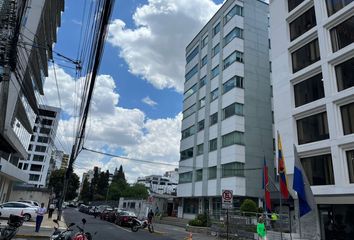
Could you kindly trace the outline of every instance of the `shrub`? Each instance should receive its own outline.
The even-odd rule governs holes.
[[[246,216],[251,216],[256,214],[254,213],[256,213],[258,209],[257,205],[253,200],[249,199],[245,199],[241,205],[241,207],[240,208],[243,213],[244,211]]]
[[[203,226],[203,225],[202,221],[201,221],[197,219],[192,219],[194,220],[190,220],[188,224],[191,226],[199,226],[199,227]]]
[[[202,214],[198,214],[194,220],[190,220],[189,223],[189,225],[193,226],[197,226],[204,227],[208,226],[208,217],[206,213]]]

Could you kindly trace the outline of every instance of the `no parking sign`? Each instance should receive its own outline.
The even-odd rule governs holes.
[[[229,209],[233,207],[233,191],[231,190],[222,190],[222,208],[225,209]]]

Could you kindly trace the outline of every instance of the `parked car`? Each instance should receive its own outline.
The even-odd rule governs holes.
[[[116,219],[118,214],[124,210],[116,208],[111,212],[110,212],[108,217],[108,221],[114,223]]]
[[[35,206],[39,207],[40,205],[38,202],[30,200],[20,200],[16,202],[19,202],[28,203],[34,206]]]
[[[38,208],[38,207],[32,205],[27,203],[19,202],[5,202],[7,203],[0,204],[0,207],[1,217],[8,218],[11,214],[20,216],[21,214],[24,218],[24,221],[29,221],[35,217],[36,216],[36,212]]]
[[[89,212],[90,207],[83,204],[81,206],[80,204],[79,210],[80,212],[88,214]]]
[[[120,226],[126,226],[130,227],[132,223],[132,219],[135,218],[137,218],[135,214],[135,213],[127,211],[120,211],[116,216],[115,223]]]
[[[110,217],[110,213],[111,215],[113,211],[114,214],[114,209],[112,208],[106,208],[100,215],[100,219],[103,220],[109,221]]]

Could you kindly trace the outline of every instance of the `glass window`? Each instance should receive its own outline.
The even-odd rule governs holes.
[[[342,121],[343,127],[344,135],[346,135],[354,133],[354,102],[343,106],[341,106],[341,108]]]
[[[235,51],[226,58],[223,61],[223,69],[225,69],[230,66],[233,62],[237,61],[243,63],[243,53],[238,51]]]
[[[335,67],[336,77],[337,81],[338,91],[341,91],[354,86],[354,70],[353,72],[354,66],[354,58],[352,58],[336,66]]]
[[[346,152],[347,158],[347,163],[349,178],[350,183],[354,183],[354,150],[351,150]]]
[[[188,149],[187,149],[183,151],[181,151],[180,155],[180,159],[181,161],[186,159],[194,157],[193,156],[193,147]]]
[[[225,46],[229,43],[235,38],[237,37],[238,38],[243,39],[243,29],[236,27],[232,30],[224,37],[223,42],[223,46]]]
[[[49,142],[49,138],[47,137],[38,136],[38,138],[37,142],[42,143],[48,143]]]
[[[295,8],[305,0],[288,0],[288,8],[289,12]]]
[[[352,0],[326,0],[328,15],[330,16],[337,12],[338,11],[343,8],[350,3],[354,1]]]
[[[203,154],[204,148],[204,144],[203,143],[198,145],[197,146],[197,155],[199,155]]]
[[[194,103],[192,106],[187,109],[183,112],[183,118],[185,118],[191,115],[195,112],[196,108],[196,106]]]
[[[43,134],[50,134],[51,129],[50,128],[46,128],[42,127],[40,130],[40,133]]]
[[[21,169],[22,169],[23,165],[23,163],[21,161],[18,165],[18,168]]]
[[[42,165],[35,164],[31,164],[30,171],[33,171],[40,172],[42,168]]]
[[[206,75],[200,79],[199,84],[199,88],[203,87],[206,83],[206,78],[207,76]]]
[[[31,151],[33,149],[33,145],[31,144],[29,144],[28,149],[28,151]]]
[[[320,53],[319,49],[318,40],[317,38],[309,43],[292,53],[292,61],[293,73],[294,73],[320,60]]]
[[[202,60],[201,67],[202,67],[207,64],[208,59],[207,56],[207,55],[203,57]]]
[[[240,5],[235,5],[224,17],[224,25],[228,22],[236,15],[243,16],[243,7],[239,6]]]
[[[187,81],[193,77],[198,71],[198,64],[196,64],[185,76],[185,80]]]
[[[42,162],[44,161],[44,156],[42,155],[33,155],[33,161],[37,161]]]
[[[209,152],[217,150],[217,138],[210,140],[209,143]]]
[[[52,126],[51,125],[53,124],[53,120],[47,119],[42,119],[41,124],[46,125]]]
[[[197,90],[198,89],[198,85],[196,84],[193,85],[193,86],[184,93],[184,99],[186,99],[190,96],[194,94]]]
[[[213,36],[214,36],[218,33],[220,32],[220,23],[221,22],[217,23],[213,29]]]
[[[193,214],[197,214],[198,213],[199,205],[199,199],[197,198],[184,198],[183,211],[185,213]]]
[[[329,138],[328,125],[327,120],[327,116],[326,112],[322,112],[322,113],[317,114],[298,120],[297,121],[298,143],[300,144],[304,144],[308,143],[322,140],[327,139]]]
[[[354,41],[354,16],[339,24],[335,27],[330,30],[333,53],[353,43]]]
[[[217,167],[215,166],[213,167],[209,167],[208,170],[208,179],[216,179],[217,175]]]
[[[211,115],[210,116],[210,125],[208,126],[211,126],[217,123],[218,119],[218,113],[217,112]]]
[[[212,57],[213,57],[219,53],[220,51],[220,44],[219,43],[215,45],[212,50]]]
[[[203,98],[199,100],[198,104],[199,108],[201,108],[205,106],[205,97],[203,97]]]
[[[243,77],[237,76],[236,75],[223,84],[223,94],[227,92],[236,87],[241,88],[243,88]]]
[[[23,170],[27,170],[28,168],[28,163],[24,163],[23,168]]]
[[[193,135],[195,132],[195,127],[193,126],[190,127],[182,131],[182,139],[184,139],[188,137]]]
[[[201,48],[205,48],[203,47],[207,46],[208,42],[208,35],[206,35],[203,39],[201,44]]]
[[[39,181],[40,175],[34,174],[29,174],[29,181]]]
[[[35,135],[31,135],[31,137],[30,141],[33,141],[31,142],[35,141]]]
[[[48,110],[40,109],[39,110],[39,115],[47,117],[54,118],[56,117],[56,113],[57,112]]]
[[[315,101],[324,97],[324,89],[323,82],[322,73],[320,73],[303,81],[294,85],[295,106],[298,107],[311,102]]]
[[[212,79],[218,75],[219,75],[219,65],[216,66],[216,67],[211,70],[211,79]]]
[[[240,177],[244,177],[244,163],[234,162],[230,163],[224,164],[222,166],[222,176],[223,178],[230,177],[238,176]]]
[[[243,115],[243,104],[238,103],[234,103],[228,106],[223,109],[223,119],[225,119],[234,115],[244,116]]]
[[[36,146],[35,151],[38,152],[46,152],[46,146]]]
[[[199,46],[196,46],[192,51],[186,58],[186,62],[189,63],[196,55],[197,57],[197,55],[199,51]]]
[[[210,102],[211,102],[218,98],[218,88],[214,89],[210,94]]]
[[[198,132],[204,129],[204,120],[202,120],[198,122]]]
[[[316,20],[315,11],[314,7],[312,7],[289,24],[290,32],[290,40],[292,41],[306,32],[315,26],[316,26]]]
[[[226,147],[234,144],[243,145],[244,145],[244,134],[243,132],[235,131],[233,132],[232,132],[222,136],[222,147]]]
[[[179,183],[185,183],[192,182],[192,172],[187,172],[185,173],[180,173],[179,176]]]
[[[200,169],[196,170],[195,182],[196,181],[201,181],[202,180],[203,170],[201,169]]]
[[[34,133],[37,132],[37,126],[35,126],[34,125],[33,130]]]
[[[326,155],[321,155],[304,158],[300,159],[305,172],[311,186],[312,185],[333,185],[334,183],[333,169],[332,162],[331,154],[324,154]]]

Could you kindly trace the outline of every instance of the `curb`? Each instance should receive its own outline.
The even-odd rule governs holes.
[[[34,238],[38,239],[36,238],[43,239],[49,239],[50,237],[51,236],[44,235],[40,235],[24,234],[16,234],[17,235],[14,237],[20,238]]]

